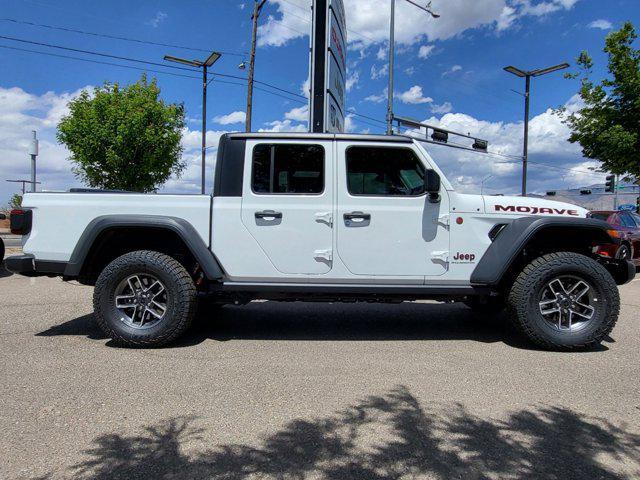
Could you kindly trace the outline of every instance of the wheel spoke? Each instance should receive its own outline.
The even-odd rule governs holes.
[[[580,303],[576,302],[576,305],[583,309],[587,311],[588,312],[581,312],[573,309],[573,313],[574,313],[586,319],[590,319],[592,318],[595,311],[594,307]]]
[[[567,293],[574,296],[576,300],[578,300],[584,296],[585,294],[589,292],[590,288],[585,282],[581,281],[578,281]]]
[[[116,296],[116,308],[132,308],[135,306],[135,302],[136,296],[134,295],[118,295],[120,296]]]
[[[560,293],[566,293],[564,286],[560,280],[561,279],[555,279],[549,283],[548,286],[552,293],[557,296]]]
[[[162,283],[158,280],[156,280],[153,284],[146,289],[145,292],[149,292],[153,294],[153,298],[154,298],[162,293],[165,289]],[[158,291],[154,292],[153,293],[153,289],[157,286],[159,286],[159,287]]]
[[[141,288],[142,288],[142,283],[137,275],[130,277],[127,280],[128,284],[132,291],[134,293]],[[134,283],[134,279],[136,283],[137,281],[137,287]]]

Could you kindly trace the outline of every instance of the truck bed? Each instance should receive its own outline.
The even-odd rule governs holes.
[[[33,227],[30,233],[23,238],[23,252],[29,254],[34,254],[38,259],[52,261],[68,261],[80,237],[89,223],[96,218],[105,215],[159,215],[179,218],[188,221],[195,229],[205,243],[209,247],[211,197],[207,195],[176,195],[125,193],[27,193],[23,200],[23,206],[33,210]]]

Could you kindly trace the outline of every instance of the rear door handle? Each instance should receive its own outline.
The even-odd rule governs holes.
[[[268,219],[266,218],[280,219],[283,217],[282,212],[278,212],[271,210],[265,210],[263,211],[255,212],[255,218],[258,219]]]
[[[351,220],[358,219],[367,221],[371,219],[371,215],[367,213],[365,213],[358,211],[347,213],[343,214],[344,220]]]

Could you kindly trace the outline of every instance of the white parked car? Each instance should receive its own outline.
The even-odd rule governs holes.
[[[587,211],[577,206],[533,198],[470,195],[456,192],[420,141],[407,136],[253,133],[224,135],[220,140],[213,195],[167,195],[85,191],[65,193],[26,193],[23,202],[24,212],[13,219],[16,233],[24,234],[23,255],[7,258],[8,269],[27,275],[57,275],[94,286],[95,320],[110,337],[126,345],[162,345],[178,337],[189,327],[196,309],[198,296],[208,296],[214,303],[245,303],[255,299],[310,301],[390,301],[428,299],[464,302],[475,309],[496,311],[506,307],[513,322],[532,341],[547,349],[572,349],[593,347],[610,333],[618,317],[620,304],[617,286],[632,279],[636,270],[627,262],[596,255],[598,246],[618,242],[606,223],[586,217]]]

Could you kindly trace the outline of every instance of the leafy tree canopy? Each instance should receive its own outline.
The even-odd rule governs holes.
[[[178,177],[186,166],[181,157],[183,150],[181,144],[182,131],[185,126],[183,105],[167,104],[160,98],[160,90],[154,78],[149,84],[144,74],[138,82],[122,87],[117,83],[107,83],[94,89],[93,94],[85,91],[69,103],[70,113],[62,119],[58,125],[57,139],[70,150],[74,174],[91,187],[145,192],[154,191],[174,173]]]
[[[564,122],[573,130],[568,141],[580,144],[585,157],[601,161],[603,170],[627,176],[637,181],[640,177],[640,49],[633,47],[637,37],[633,24],[628,22],[618,31],[611,32],[606,38],[604,51],[608,54],[608,70],[610,75],[599,83],[594,83],[591,79],[593,60],[585,50],[576,60],[583,73],[565,75],[569,78],[581,78],[580,97],[584,103],[584,107],[570,114],[564,111]]]

